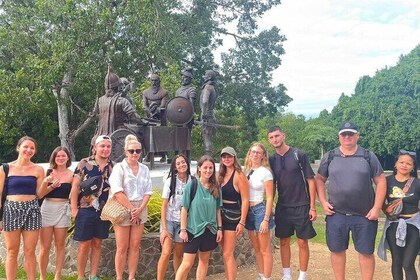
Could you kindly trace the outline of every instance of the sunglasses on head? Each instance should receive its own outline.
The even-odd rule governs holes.
[[[351,137],[355,135],[355,133],[351,132],[344,132],[340,134],[342,137],[346,137],[347,136]]]
[[[142,150],[140,149],[130,149],[126,150],[131,154],[134,154],[134,152],[137,154],[141,154]]]
[[[405,155],[414,156],[414,157],[416,156],[416,152],[408,151],[404,150],[400,150],[399,153],[399,155]]]

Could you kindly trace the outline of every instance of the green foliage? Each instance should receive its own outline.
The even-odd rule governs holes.
[[[141,93],[149,84],[146,77],[154,71],[161,76],[162,84],[173,95],[180,84],[180,70],[188,65],[194,68],[194,84],[200,92],[201,82],[200,78],[208,68],[218,71],[218,116],[220,123],[239,124],[244,132],[234,131],[229,139],[222,139],[227,133],[222,131],[215,145],[217,149],[227,144],[235,146],[237,137],[247,137],[238,146],[241,150],[256,137],[255,120],[276,113],[291,100],[285,93],[285,88],[281,84],[272,86],[272,71],[280,65],[280,57],[284,52],[282,43],[285,39],[277,28],[259,31],[256,23],[259,17],[276,5],[280,5],[280,0],[229,0],[225,1],[203,0],[182,1],[174,0],[142,1],[41,1],[0,1],[0,28],[0,85],[3,90],[0,94],[0,159],[4,161],[13,159],[15,140],[24,134],[29,134],[40,141],[39,161],[46,161],[51,150],[65,140],[75,148],[76,159],[86,156],[89,149],[89,143],[95,129],[95,124],[88,125],[95,100],[103,94],[103,81],[109,64],[120,77],[126,77],[139,87],[132,95],[137,108],[142,112]],[[229,38],[235,38],[234,46],[222,55],[222,65],[216,64],[213,52]],[[68,120],[62,120],[57,112],[57,104],[65,107],[68,112]],[[193,141],[195,150],[202,151],[195,128]],[[57,139],[59,124],[62,128],[63,122],[69,127]],[[231,110],[237,119],[230,118]]]
[[[161,217],[162,195],[161,192],[155,191],[154,190],[153,194],[150,199],[148,205],[148,220],[145,224],[145,233],[155,232],[159,232],[160,223]]]

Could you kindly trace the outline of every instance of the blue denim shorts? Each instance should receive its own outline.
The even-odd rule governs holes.
[[[179,235],[180,229],[180,224],[179,222],[171,221],[166,220],[166,225],[167,229],[166,229],[168,233],[172,236],[172,239],[174,242],[181,243],[183,242]],[[162,223],[160,226],[160,232],[162,232]]]
[[[349,234],[351,231],[354,245],[357,252],[364,254],[373,254],[375,246],[375,241],[378,225],[378,221],[371,221],[362,216],[339,214],[341,213],[337,213],[326,217],[326,239],[328,247],[331,252],[339,252],[344,251],[348,248],[349,242]]]
[[[258,231],[259,231],[260,227],[260,224],[263,222],[266,210],[266,206],[265,202],[261,202],[254,206],[250,206],[249,209],[246,221],[245,227],[247,230]],[[269,229],[271,229],[275,226],[274,220],[272,214],[270,214],[269,221]]]

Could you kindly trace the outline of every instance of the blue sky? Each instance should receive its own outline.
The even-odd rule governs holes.
[[[373,76],[376,70],[395,65],[400,55],[408,53],[420,43],[420,0],[400,0],[396,1],[376,0],[283,0],[281,5],[274,8],[263,16],[259,22],[259,28],[264,29],[274,25],[278,26],[287,39],[284,45],[286,54],[281,57],[282,65],[274,72],[274,83],[283,83],[288,90],[287,94],[294,99],[285,110],[298,114],[302,114],[308,117],[316,117],[323,108],[331,111],[341,94],[351,95],[359,78],[364,75]]]

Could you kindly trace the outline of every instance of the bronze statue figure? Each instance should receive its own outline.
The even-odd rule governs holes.
[[[216,73],[212,70],[206,70],[204,77],[203,75],[204,81],[200,98],[201,118],[202,123],[201,127],[202,135],[205,147],[205,154],[213,156],[213,150],[212,135],[214,131],[214,125],[215,121],[214,116],[214,109],[217,95],[214,87],[216,78]]]
[[[190,67],[188,67],[182,71],[182,86],[176,91],[175,96],[178,97],[178,96],[183,97],[187,99],[191,102],[193,109],[195,112],[196,100],[196,90],[192,85],[192,77],[193,79],[192,70],[194,70]],[[187,127],[191,129],[194,123],[194,119],[192,119],[187,125]]]
[[[161,113],[164,109],[169,99],[168,91],[160,86],[160,77],[156,74],[152,74],[150,78],[152,85],[150,88],[146,89],[143,93],[143,103],[145,111],[148,117],[157,120],[161,120]]]
[[[109,135],[117,129],[124,127],[124,123],[128,123],[133,122],[142,125],[146,124],[142,119],[128,99],[122,96],[122,84],[118,75],[108,71],[108,72],[105,78],[105,94],[99,98],[95,106],[95,114],[98,115],[98,123],[94,138],[98,135]]]

